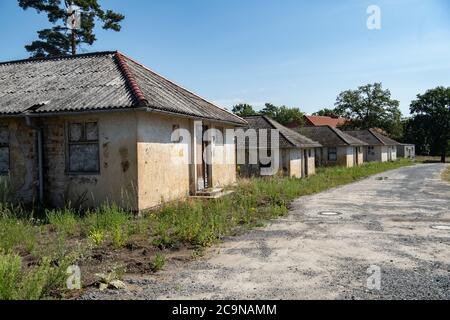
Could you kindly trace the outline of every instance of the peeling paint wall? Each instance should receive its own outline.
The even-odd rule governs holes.
[[[154,113],[139,113],[137,142],[138,162],[139,209],[144,210],[158,206],[165,202],[186,198],[193,193],[196,183],[198,167],[190,164],[195,160],[194,154],[201,157],[201,143],[195,143],[194,120],[185,118]],[[212,187],[223,187],[236,183],[236,159],[234,138],[229,136],[227,141],[218,145],[211,143],[210,150],[212,154],[211,177]],[[186,137],[180,141],[173,141],[172,133],[175,128],[188,131],[190,135],[190,140]],[[234,127],[203,121],[203,125],[213,128],[231,129]]]
[[[310,176],[316,174],[316,167],[315,162],[316,164],[315,154],[315,150],[313,149],[307,149],[308,151],[308,172]]]
[[[136,114],[132,112],[125,113],[106,113],[78,116],[43,118],[42,123],[44,130],[44,156],[46,196],[48,203],[54,206],[60,207],[70,203],[85,207],[98,206],[106,202],[116,203],[122,207],[137,210],[137,189]],[[97,122],[99,135],[99,158],[100,172],[96,174],[67,174],[67,163],[68,159],[67,148],[67,128],[69,124],[76,122]]]
[[[0,178],[2,182],[6,180],[12,197],[11,201],[16,201],[22,203],[31,204],[37,201],[37,166],[35,136],[33,130],[26,126],[25,119],[4,119],[0,120],[0,126],[7,128],[9,134],[7,138],[9,146],[9,166],[10,172]]]
[[[138,122],[137,149],[138,161],[139,209],[143,210],[158,206],[167,201],[171,201],[189,196],[190,186],[189,161],[189,141],[173,142],[171,138],[174,126],[191,131],[191,120],[179,117],[172,117],[164,116],[154,113],[139,113]]]
[[[71,116],[63,116],[34,119],[35,124],[43,128],[44,168],[46,204],[59,208],[68,205],[86,207],[95,207],[108,202],[117,204],[124,208],[139,211],[157,206],[164,202],[184,198],[190,195],[193,178],[191,160],[193,150],[191,149],[192,141],[173,141],[172,133],[175,128],[185,129],[192,134],[195,120],[179,117],[140,112],[110,112]],[[25,119],[2,119],[0,124],[8,128],[11,165],[10,175],[16,199],[31,204],[36,201],[38,192],[38,172],[35,133],[25,125]],[[236,161],[234,138],[222,145],[213,147],[212,183],[216,186],[226,186],[236,182]],[[88,141],[86,147],[70,147],[69,138],[79,135],[82,129],[84,138],[97,132],[90,127],[94,122],[98,124],[98,139]],[[84,166],[100,169],[89,173],[70,172],[69,168]],[[226,156],[232,162],[225,164],[217,161],[220,156]],[[80,123],[84,125],[83,129],[76,128]],[[206,123],[211,127],[215,123]],[[69,157],[69,150],[73,151]]]
[[[316,149],[315,155],[316,155],[318,163],[322,166],[335,166],[354,167],[354,147],[337,147],[337,161],[330,161],[328,158],[328,147],[324,147]]]
[[[232,127],[219,125],[210,125],[214,128],[218,128],[222,129],[225,137],[223,143],[218,144],[214,143],[212,151],[213,155],[212,160],[212,187],[214,188],[223,187],[234,184],[237,180],[236,161],[236,147],[233,136],[228,136],[225,134],[227,129],[233,129]]]
[[[288,174],[290,177],[297,178],[301,178],[302,176],[303,156],[303,149],[287,149],[287,154],[284,156],[288,159],[289,163],[289,170]]]

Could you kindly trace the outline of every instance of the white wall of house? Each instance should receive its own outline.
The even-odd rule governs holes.
[[[372,149],[368,147],[364,147],[364,151],[365,157],[367,162],[384,162],[393,161],[397,160],[397,148],[394,146],[373,146]]]

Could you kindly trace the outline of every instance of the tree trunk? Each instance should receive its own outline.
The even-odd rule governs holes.
[[[71,39],[72,55],[76,55],[76,31],[74,28],[72,31]]]

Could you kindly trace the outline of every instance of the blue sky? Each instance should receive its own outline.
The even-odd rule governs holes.
[[[400,100],[403,113],[407,115],[410,102],[419,93],[439,85],[450,86],[450,0],[342,0],[338,1],[260,0],[106,0],[102,4],[127,15],[121,33],[98,31],[99,40],[92,48],[86,47],[82,51],[118,50],[138,60],[154,70],[210,100],[229,108],[235,103],[246,102],[260,107],[266,102],[297,107],[309,114],[323,107],[332,107],[339,92],[373,82],[382,82],[385,87],[390,89],[394,98]],[[35,31],[48,25],[45,15],[19,9],[16,0],[0,0],[0,22],[2,41],[0,60],[3,61],[28,57],[24,46],[36,38]],[[381,8],[382,30],[369,30],[366,26],[368,6],[374,4]]]

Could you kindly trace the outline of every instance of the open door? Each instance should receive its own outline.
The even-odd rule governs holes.
[[[205,133],[209,130],[208,126],[197,125],[196,132],[197,136],[196,143],[197,171],[197,177],[196,175],[197,183],[197,191],[203,191],[211,187],[211,170],[210,161],[211,157],[207,154],[205,155],[206,151],[212,149],[207,147],[209,147],[211,142],[205,140]],[[205,160],[205,156],[207,157]]]
[[[303,154],[302,169],[302,176],[304,177],[308,177],[309,175],[309,171],[308,162],[309,164],[308,150],[304,150]]]

